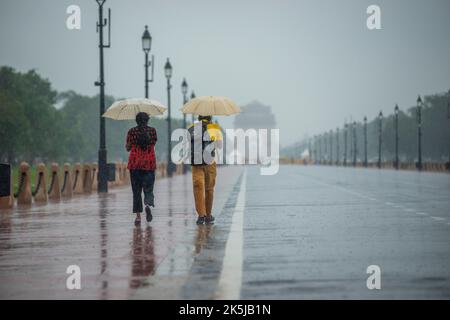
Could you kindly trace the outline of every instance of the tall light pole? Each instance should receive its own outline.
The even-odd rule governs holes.
[[[366,167],[368,166],[367,149],[367,118],[368,117],[364,116],[364,149],[364,166]]]
[[[353,164],[354,168],[356,166],[357,158],[357,144],[356,127],[356,123],[354,120],[353,125]]]
[[[148,26],[146,24],[145,29],[145,30],[142,36],[142,48],[145,54],[145,65],[144,63],[145,71],[145,98],[149,98],[149,85],[148,87],[149,82],[153,82],[154,61],[154,57],[152,54],[152,58],[149,62],[148,56],[151,49],[152,39],[152,38],[148,30]],[[151,79],[149,79],[148,70],[148,69],[151,64]]]
[[[193,90],[191,93],[190,100],[191,98],[191,100],[196,98],[196,96]],[[194,123],[195,119],[194,114],[192,114],[192,123]]]
[[[422,100],[419,94],[417,101],[417,116],[418,136],[418,157],[417,168],[420,172],[422,169],[422,114],[421,116],[422,110]]]
[[[399,168],[399,143],[398,124],[399,108],[397,104],[396,104],[394,109],[395,119],[394,126],[395,124],[395,155],[394,166],[397,171]]]
[[[345,123],[344,128],[344,156],[343,165],[346,166],[347,164],[347,142],[348,136],[347,138],[348,125],[349,124]]]
[[[447,104],[447,118],[450,122],[450,89],[448,95],[449,96],[449,100]],[[450,170],[450,137],[449,139],[449,152],[448,167],[449,172]]]
[[[339,165],[340,153],[340,147],[339,136],[339,132],[340,130],[338,126],[336,129],[336,150],[337,148],[336,153],[336,165]]]
[[[188,85],[185,78],[183,78],[183,82],[182,82],[181,86],[183,97],[183,104],[185,104],[187,103],[187,99]],[[186,129],[187,126],[186,121],[186,115],[187,114],[183,113],[183,129]],[[187,171],[187,165],[185,164],[184,163],[182,167],[183,169],[183,173],[184,175]]]
[[[167,88],[168,116],[167,120],[168,126],[168,133],[167,137],[168,141],[167,158],[167,174],[169,177],[172,176],[173,170],[172,171],[171,150],[171,97],[170,93],[171,87],[170,81],[172,74],[172,67],[170,63],[170,62],[168,57],[164,68],[167,81]]]
[[[377,164],[378,168],[381,168],[381,157],[382,139],[382,121],[383,115],[381,110],[378,117],[379,122],[378,135],[379,140],[378,147],[378,162]]]
[[[330,165],[333,165],[333,130],[330,130],[329,136],[330,150]]]
[[[319,147],[319,164],[322,164],[323,155],[322,148],[322,139],[321,135],[318,135]]]
[[[108,178],[107,157],[105,123],[105,118],[102,116],[105,110],[105,96],[104,89],[105,85],[104,76],[104,57],[103,48],[110,48],[110,40],[111,12],[108,8],[108,19],[103,19],[103,6],[106,0],[96,0],[99,8],[98,11],[97,31],[99,34],[99,81],[95,81],[95,85],[100,87],[99,101],[100,121],[100,138],[98,156],[98,192],[103,193],[108,192]],[[104,44],[103,33],[103,28],[108,24],[108,45]]]

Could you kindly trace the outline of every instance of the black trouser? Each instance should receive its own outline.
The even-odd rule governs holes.
[[[144,205],[154,206],[154,197],[153,190],[155,179],[155,172],[150,170],[130,170],[130,175],[131,183],[133,194],[133,213],[143,212],[142,198],[141,193],[144,192]]]

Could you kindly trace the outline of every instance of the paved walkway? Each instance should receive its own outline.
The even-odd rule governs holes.
[[[188,175],[156,180],[155,191],[156,207],[153,211],[154,217],[149,227],[144,221],[139,229],[133,226],[134,216],[130,213],[132,200],[131,190],[129,186],[113,189],[105,196],[92,195],[75,197],[63,202],[25,208],[16,208],[12,211],[1,211],[0,217],[0,299],[112,299],[133,298],[139,290],[147,287],[145,298],[177,298],[182,284],[189,272],[194,258],[200,251],[206,239],[209,228],[198,228],[195,224],[196,216],[193,203],[191,176]],[[229,167],[218,170],[217,186],[214,212],[220,212],[229,193],[242,169]],[[81,290],[66,290],[66,270],[69,265],[78,265],[81,269]],[[159,286],[163,286],[165,290],[159,290]]]

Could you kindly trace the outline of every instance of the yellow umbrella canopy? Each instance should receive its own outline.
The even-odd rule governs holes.
[[[138,99],[134,98],[130,99],[121,100],[114,102],[106,111],[102,116],[116,120],[134,120],[137,113],[144,112],[152,116],[157,115],[162,115],[166,109],[164,105],[157,101],[148,99]]]
[[[230,115],[240,113],[240,108],[231,100],[225,97],[215,96],[203,96],[201,97],[197,97],[189,101],[180,109],[183,113],[187,114],[191,114],[207,116],[226,115]]]

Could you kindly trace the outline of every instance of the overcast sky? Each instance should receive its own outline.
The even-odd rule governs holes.
[[[370,120],[381,110],[389,114],[397,102],[402,109],[414,105],[418,94],[428,94],[447,91],[450,87],[450,0],[417,1],[397,0],[382,1],[350,0],[341,1],[289,0],[107,0],[104,7],[112,9],[112,48],[105,50],[106,93],[119,97],[140,97],[144,95],[144,56],[140,45],[144,26],[148,23],[153,39],[152,52],[155,56],[155,82],[149,85],[151,98],[167,103],[163,65],[169,56],[174,69],[172,98],[175,117],[181,117],[179,110],[182,104],[180,84],[184,76],[197,95],[224,95],[243,105],[255,99],[271,106],[280,128],[281,143],[285,145],[297,141],[306,134],[314,134],[341,126],[345,119],[361,120],[365,114]],[[71,89],[83,94],[95,95],[99,89],[92,84],[98,79],[98,36],[94,29],[98,12],[95,0],[0,0],[0,65],[10,65],[22,72],[34,68],[51,81],[55,89],[62,91]],[[66,25],[66,8],[73,3],[81,7],[81,30],[67,30]],[[374,3],[381,7],[381,30],[368,30],[366,26],[366,8]],[[231,119],[219,119],[225,124],[231,124]]]

